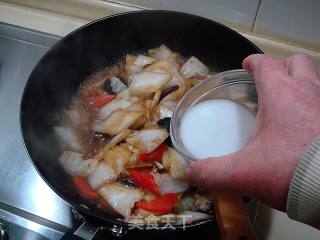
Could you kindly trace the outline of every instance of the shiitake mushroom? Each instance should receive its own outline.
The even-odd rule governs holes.
[[[157,123],[161,128],[166,128],[169,133],[170,131],[170,125],[171,119],[170,117],[166,117],[164,118],[159,120]]]
[[[111,76],[110,78],[105,81],[103,87],[106,92],[111,95],[116,95],[120,93],[120,92],[124,90],[128,87],[124,79],[118,76]]]
[[[126,176],[122,176],[118,178],[117,181],[123,185],[130,188],[139,188],[138,184],[135,182],[134,181],[131,177]]]
[[[163,90],[160,97],[160,101],[168,95],[173,92],[179,89],[179,86],[177,85],[173,85],[175,86],[172,86]]]
[[[161,128],[166,128],[167,130],[169,134],[170,132],[170,125],[171,119],[170,117],[166,117],[164,118],[159,120],[157,123]],[[167,141],[165,141],[168,145],[168,146],[172,147],[173,146],[170,136],[165,140]]]

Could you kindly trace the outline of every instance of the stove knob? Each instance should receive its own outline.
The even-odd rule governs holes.
[[[0,240],[9,240],[7,232],[4,227],[2,223],[0,221]]]

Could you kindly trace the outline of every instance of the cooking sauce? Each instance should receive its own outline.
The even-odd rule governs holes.
[[[172,214],[177,216],[172,224],[179,224],[179,215],[187,211],[192,211],[192,218],[187,218],[190,223],[211,218],[213,204],[211,196],[196,188],[191,188],[185,178],[184,174],[187,163],[183,157],[172,147],[169,136],[171,117],[178,102],[191,87],[209,75],[209,69],[200,60],[193,56],[185,59],[162,44],[159,48],[151,49],[145,54],[136,56],[128,54],[122,62],[105,68],[92,74],[81,86],[78,93],[73,97],[71,102],[65,109],[58,126],[53,127],[64,151],[58,160],[64,169],[72,178],[76,190],[83,198],[95,203],[98,208],[116,217],[122,216],[124,221],[135,222],[138,215],[140,224],[147,224],[149,216],[157,216],[160,225],[162,220],[161,215]],[[140,219],[142,210],[144,215]]]
[[[185,147],[194,157],[199,159],[209,157],[217,157],[226,155],[235,152],[245,145],[249,138],[252,129],[255,123],[255,117],[247,108],[233,101],[224,99],[213,99],[211,100],[203,101],[191,107],[183,116],[181,120],[180,130],[180,134],[182,142]]]

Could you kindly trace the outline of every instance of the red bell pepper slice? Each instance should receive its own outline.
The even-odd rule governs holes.
[[[100,95],[102,96],[88,97],[89,98],[85,99],[85,103],[89,105],[96,107],[94,108],[99,108],[99,109],[106,105],[108,103],[112,101],[116,96],[112,95]]]
[[[149,201],[143,201],[139,202],[135,205],[136,207],[146,211],[151,212],[157,215],[161,215],[165,214],[170,213],[176,202],[178,197],[178,194],[174,193],[169,193],[159,197],[156,199]]]
[[[143,189],[149,190],[157,195],[160,195],[159,187],[157,183],[155,181],[154,177],[151,172],[153,171],[151,170],[142,169],[136,170],[137,169],[133,169],[130,171],[130,175],[133,180]]]
[[[139,156],[139,160],[144,161],[149,161],[162,160],[162,155],[163,157],[164,152],[168,150],[168,146],[167,144],[163,142],[163,143],[159,145],[156,149],[149,153],[144,153]]]
[[[92,200],[96,200],[100,198],[100,197],[98,193],[94,191],[88,183],[86,179],[79,177],[75,177],[74,176],[73,181],[75,185],[83,196],[87,198]]]

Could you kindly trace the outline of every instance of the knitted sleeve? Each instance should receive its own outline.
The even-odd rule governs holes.
[[[297,221],[299,221],[318,228],[320,227],[320,136],[318,136],[312,143],[304,154],[298,165],[298,166],[293,176],[289,190],[286,209],[289,217]]]

